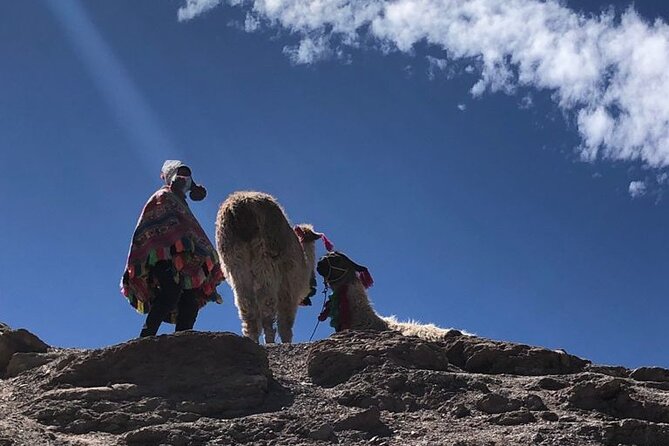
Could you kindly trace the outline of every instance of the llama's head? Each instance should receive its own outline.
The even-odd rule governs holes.
[[[312,225],[308,224],[298,224],[293,229],[298,238],[302,244],[313,242],[323,237],[323,234],[315,231]]]
[[[350,283],[356,280],[360,280],[363,285],[368,288],[373,284],[373,280],[367,268],[354,262],[344,254],[337,251],[327,253],[318,261],[316,269],[330,287],[335,290],[342,286]]]

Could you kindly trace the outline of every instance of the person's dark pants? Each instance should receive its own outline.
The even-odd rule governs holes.
[[[173,310],[177,309],[177,318],[175,331],[180,331],[192,329],[196,320],[199,308],[198,298],[195,290],[183,290],[180,284],[174,282],[174,271],[171,262],[161,261],[152,268],[151,272],[159,285],[159,289],[153,301],[145,322],[139,337],[152,336],[156,334],[161,324]]]

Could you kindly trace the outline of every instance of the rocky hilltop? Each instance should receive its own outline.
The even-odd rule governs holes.
[[[261,346],[231,333],[188,332],[137,340],[98,350],[74,350],[51,348],[29,332],[0,327],[0,403],[0,446],[21,445],[314,445],[323,444],[491,446],[532,445],[592,446],[607,445],[669,446],[669,371],[657,368],[630,370],[621,367],[599,366],[563,352],[466,336],[453,330],[441,341],[430,342],[389,332],[348,331],[311,344]]]

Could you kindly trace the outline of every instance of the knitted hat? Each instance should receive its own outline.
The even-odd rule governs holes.
[[[166,160],[162,166],[160,178],[164,181],[166,185],[170,185],[176,176],[178,169],[183,166],[188,167],[182,161],[178,160]]]

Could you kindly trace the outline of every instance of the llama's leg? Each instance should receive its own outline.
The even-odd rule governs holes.
[[[255,294],[248,288],[243,288],[241,289],[235,289],[235,303],[238,309],[239,316],[242,323],[242,334],[255,342],[259,342],[259,338],[261,327],[261,315],[256,300]]]
[[[264,339],[266,344],[271,344],[275,343],[276,327],[275,328],[277,309],[277,290],[272,282],[260,290],[259,295],[263,298],[259,305],[260,305],[262,327],[264,334]]]
[[[293,327],[297,310],[297,304],[290,304],[289,296],[284,295],[278,310],[278,330],[282,343],[292,343],[293,335]]]
[[[264,314],[262,320],[262,325],[264,333],[264,339],[266,344],[271,344],[275,343],[276,328],[275,327],[276,318],[274,314]]]
[[[257,343],[259,342],[259,337],[261,328],[260,319],[257,311],[242,311],[240,308],[239,315],[242,322],[242,334]]]

